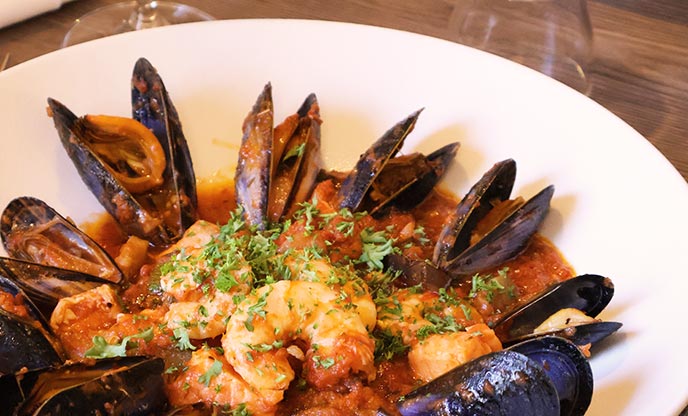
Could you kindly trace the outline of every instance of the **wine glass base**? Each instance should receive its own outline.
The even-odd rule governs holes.
[[[101,7],[79,18],[67,33],[61,45],[62,48],[84,42],[116,34],[149,28],[184,23],[213,20],[212,16],[196,8],[182,4],[164,1],[158,1],[154,14],[141,18],[137,12],[139,6],[137,1],[129,1]]]

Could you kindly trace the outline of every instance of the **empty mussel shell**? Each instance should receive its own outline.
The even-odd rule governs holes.
[[[98,360],[94,364],[80,363],[66,365],[47,370],[31,371],[18,375],[7,375],[0,377],[0,389],[3,393],[0,399],[0,408],[15,416],[108,414],[119,415],[146,415],[155,414],[165,408],[167,404],[162,376],[164,361],[159,358],[135,357]]]

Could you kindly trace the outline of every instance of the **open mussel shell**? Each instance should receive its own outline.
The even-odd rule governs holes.
[[[132,81],[132,111],[135,119],[120,117],[87,115],[79,118],[59,101],[49,98],[48,103],[53,120],[62,144],[84,182],[103,206],[117,221],[129,235],[135,235],[156,244],[169,244],[181,238],[185,229],[197,220],[197,199],[195,185],[195,177],[188,148],[181,129],[181,123],[162,81],[154,68],[144,59],[139,59],[135,66]]]
[[[114,138],[118,141],[127,141],[127,137],[104,131],[98,123],[90,122],[87,117],[78,117],[59,101],[49,98],[48,102],[54,123],[63,146],[83,181],[106,210],[122,227],[127,234],[137,236],[157,244],[168,244],[178,235],[176,231],[167,229],[161,215],[154,204],[164,202],[159,199],[167,194],[157,194],[154,200],[148,190],[142,196],[135,196],[122,185],[109,166],[107,159],[112,159],[107,153],[113,146],[103,146],[93,147],[94,142],[101,144],[111,142]],[[139,161],[126,161],[115,162],[114,167]],[[127,147],[123,144],[117,148]],[[99,154],[98,147],[103,153]],[[123,173],[129,175],[128,170]]]
[[[433,263],[455,276],[467,276],[496,267],[517,256],[526,248],[531,238],[538,230],[548,213],[554,190],[554,186],[548,186],[524,203],[509,204],[502,217],[481,233],[481,237],[472,244],[471,239],[476,226],[492,211],[493,206],[507,199],[512,186],[515,173],[515,163],[510,159],[497,164],[485,174],[482,178],[459,203],[452,217],[441,231],[433,256]]]
[[[20,197],[11,201],[3,212],[0,221],[0,233],[6,250],[11,257],[44,265],[74,270],[100,277],[112,283],[121,283],[123,275],[113,259],[105,250],[86,234],[44,202],[39,199],[31,197]]]
[[[15,282],[44,313],[51,313],[60,299],[78,294],[110,282],[103,279],[76,271],[48,266],[0,256],[0,274]]]
[[[589,404],[592,396],[593,382],[589,363],[575,345],[561,338],[549,337],[526,342],[514,348],[485,355],[458,367],[435,379],[406,395],[396,404],[402,416],[421,415],[544,415],[583,415]]]
[[[516,173],[516,163],[512,158],[497,163],[489,170],[483,176],[469,191],[457,206],[454,213],[441,232],[433,256],[433,263],[443,267],[451,257],[455,257],[470,246],[471,233],[479,221],[489,213],[492,207],[492,201],[503,201],[509,198],[514,184]]]
[[[50,367],[63,363],[63,356],[61,346],[55,337],[50,333],[46,320],[38,309],[16,284],[5,276],[0,275],[0,291],[4,292],[20,299],[26,310],[26,315],[7,311],[0,304],[0,374],[12,374],[22,369],[30,370]]]
[[[235,191],[237,203],[242,209],[247,223],[260,229],[264,229],[267,213],[271,168],[274,116],[271,84],[267,83],[244,121],[242,141],[238,157],[238,162],[235,174]]]
[[[460,144],[456,142],[444,146],[427,155],[416,153],[396,157],[388,160],[371,186],[360,206],[360,210],[364,210],[375,216],[383,215],[391,206],[403,211],[413,209],[426,198],[443,176],[450,164],[454,159]]]
[[[292,124],[286,127],[288,138],[278,138],[279,132],[284,128],[281,126],[275,127],[274,132],[272,163],[272,175],[270,181],[268,209],[268,217],[270,221],[277,222],[285,215],[289,216],[298,209],[299,205],[308,199],[315,185],[317,177],[322,167],[322,161],[320,155],[320,147],[321,143],[319,105],[315,94],[310,94],[305,100],[295,115],[288,118],[282,125]]]
[[[67,414],[82,415],[112,414],[119,415],[146,415],[155,414],[164,410],[167,405],[162,374],[165,365],[161,358],[133,357],[99,360],[92,364],[80,363],[63,366],[48,370],[32,371],[19,375],[7,375],[0,377],[0,389],[3,393],[0,399],[0,404],[5,411],[16,416],[31,415],[63,415]]]
[[[168,162],[163,175],[164,181],[162,189],[157,192],[167,194],[166,200],[156,204],[163,215],[164,221],[173,241],[181,238],[184,231],[198,219],[197,206],[196,180],[191,157],[187,142],[184,136],[179,116],[157,71],[147,59],[139,58],[135,65],[132,78],[132,110],[133,118],[151,130],[161,144]]]
[[[610,302],[614,293],[614,286],[610,279],[599,275],[591,274],[584,274],[552,286],[520,307],[504,315],[493,327],[503,343],[507,345],[528,338],[541,335],[533,335],[533,331],[550,316],[562,309],[569,308],[576,309],[593,318],[597,316]],[[569,339],[578,345],[593,344],[603,338],[619,329],[622,324],[613,322],[594,322],[575,327],[563,328],[555,334]]]
[[[337,194],[337,200],[339,208],[347,208],[352,211],[360,211],[359,207],[370,187],[387,163],[389,159],[393,158],[403,145],[404,140],[413,129],[422,109],[418,110],[388,130],[367,149],[360,157],[353,170],[345,177]]]

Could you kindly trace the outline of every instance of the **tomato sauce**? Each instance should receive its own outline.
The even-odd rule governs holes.
[[[364,382],[355,377],[350,378],[340,386],[326,391],[320,391],[296,381],[286,394],[285,399],[280,405],[277,415],[336,415],[373,414],[378,409],[384,409],[393,415],[396,411],[392,403],[401,396],[411,391],[421,383],[410,370],[406,357],[402,354],[389,361],[378,363],[377,378],[371,383]],[[487,300],[478,295],[472,304],[489,324],[515,305],[523,302],[550,285],[574,276],[574,271],[554,245],[542,236],[536,235],[522,255],[485,274],[505,273],[513,289],[510,297]],[[428,240],[426,244],[415,244],[403,251],[405,255],[415,258],[431,258],[434,244],[447,218],[451,215],[457,202],[455,197],[446,192],[433,192],[422,204],[410,213],[394,212],[380,220],[366,218],[356,225],[355,240],[337,233],[336,223],[322,231],[327,235],[328,244],[340,245],[343,256],[356,256],[358,236],[362,229],[369,226],[379,229],[388,229],[397,242],[418,240],[417,230],[422,230],[424,238]],[[219,224],[225,223],[236,206],[232,181],[228,179],[215,178],[207,181],[200,181],[198,185],[199,215],[202,219]],[[150,294],[152,271],[156,265],[150,262],[129,283],[129,287],[120,294],[125,308],[133,312],[160,305],[161,299]],[[85,230],[107,249],[112,256],[116,257],[120,246],[127,238],[109,216],[104,215],[84,225]],[[318,204],[325,204],[333,197],[334,185],[320,185]],[[458,282],[457,291],[465,295],[470,291],[471,280]],[[142,329],[134,321],[124,320],[119,326],[135,326],[134,332]],[[303,245],[312,245],[315,240],[312,235]],[[169,342],[159,342],[157,347],[162,348],[169,346]],[[333,257],[337,257],[337,248],[330,248]],[[291,244],[299,244],[291,240]]]

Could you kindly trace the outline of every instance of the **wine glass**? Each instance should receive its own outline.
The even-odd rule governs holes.
[[[456,0],[454,9],[450,19],[450,29],[458,35],[458,42],[493,53],[530,67],[564,83],[586,95],[591,91],[588,69],[592,51],[593,34],[586,0]]]
[[[145,0],[136,0],[117,3],[99,8],[77,19],[62,41],[61,48],[91,40],[111,35],[138,30],[181,23],[214,20],[212,16],[196,8],[182,4],[167,1]]]

